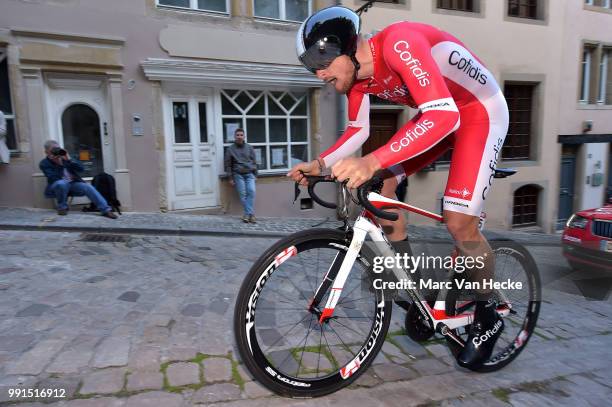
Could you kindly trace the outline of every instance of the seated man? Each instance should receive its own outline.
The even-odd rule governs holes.
[[[106,201],[96,189],[88,183],[84,182],[78,173],[83,171],[83,167],[77,160],[72,160],[68,152],[60,147],[56,141],[49,140],[44,143],[45,152],[48,156],[39,163],[40,170],[44,173],[47,178],[48,184],[45,191],[45,196],[51,198],[56,198],[57,202],[58,215],[66,215],[68,210],[67,199],[68,195],[78,196],[82,196],[86,195],[96,206],[100,211],[103,216],[113,219],[117,219],[117,215],[112,212],[110,207]]]

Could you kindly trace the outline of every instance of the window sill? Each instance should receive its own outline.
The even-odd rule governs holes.
[[[399,2],[398,3],[386,2],[376,2],[376,7],[379,8],[395,10],[401,9],[402,10],[410,10],[411,8],[409,2],[411,0],[399,0]],[[364,4],[367,2],[364,0],[359,1],[360,4]]]
[[[502,168],[523,167],[534,167],[539,165],[539,162],[536,160],[531,160],[519,159],[515,160],[509,159],[501,159],[498,165],[498,168]]]
[[[398,111],[402,111],[406,108],[408,108],[408,106],[400,105],[395,105],[375,104],[371,104],[371,110],[385,110]]]
[[[515,23],[529,24],[532,25],[547,26],[548,25],[548,21],[541,19],[537,18],[521,17],[504,15],[504,19],[506,22]]]
[[[293,20],[288,20],[277,18],[268,17],[254,16],[255,21],[259,23],[263,23],[276,26],[281,26],[285,27],[289,26],[292,27],[301,25],[302,22]]]
[[[10,160],[10,161],[9,165],[14,162],[20,162],[28,159],[28,153],[27,151],[13,150],[9,150]]]
[[[466,11],[446,9],[439,8],[434,6],[433,13],[438,14],[453,16],[467,17],[478,18],[484,18],[484,14],[481,12],[471,11],[473,12],[467,11]]]
[[[283,170],[279,172],[274,172],[258,173],[257,178],[264,178],[285,177],[287,172],[290,170],[288,168],[287,170]],[[226,173],[219,174],[219,178],[223,180],[228,179],[229,179],[230,175]],[[289,178],[286,179],[289,180]]]
[[[445,162],[443,163],[434,163],[435,167],[434,171],[448,171],[450,168],[450,162]]]
[[[538,161],[534,160],[512,160],[507,159],[501,160],[499,162],[498,168],[526,167],[531,167],[539,165]],[[435,164],[435,171],[448,171],[450,168],[450,162],[441,163]],[[423,171],[426,172],[432,172],[430,171]]]
[[[599,6],[589,5],[584,4],[584,10],[589,11],[604,13],[612,14],[612,9],[607,8]]]
[[[578,111],[579,110],[612,110],[612,105],[608,104],[594,104],[590,103],[588,104],[579,102],[577,106]]]
[[[200,15],[204,15],[214,17],[223,18],[227,18],[231,17],[230,12],[223,12],[208,10],[203,10],[187,8],[167,6],[163,6],[157,5],[156,8],[161,11],[167,11],[179,13],[183,14]]]

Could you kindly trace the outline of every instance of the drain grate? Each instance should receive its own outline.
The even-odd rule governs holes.
[[[128,242],[131,237],[126,235],[116,234],[97,234],[89,233],[87,234],[83,234],[80,240],[78,241],[89,242]]]

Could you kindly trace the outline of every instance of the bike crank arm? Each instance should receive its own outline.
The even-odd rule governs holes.
[[[455,342],[455,343],[461,347],[465,347],[465,341],[460,337],[453,332],[446,324],[442,323],[438,323],[436,329],[439,333]]]

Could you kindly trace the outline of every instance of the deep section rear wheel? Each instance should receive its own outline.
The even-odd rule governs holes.
[[[532,256],[521,244],[508,240],[493,240],[489,242],[496,256],[494,281],[501,282],[508,280],[522,283],[522,289],[494,290],[494,299],[498,304],[497,308],[498,312],[510,313],[504,317],[505,328],[497,341],[491,357],[483,366],[475,370],[481,372],[491,372],[501,369],[515,359],[525,347],[534,331],[539,313],[541,298],[541,285],[537,266]],[[465,290],[454,289],[449,291],[446,299],[447,303],[447,313],[451,315],[474,311],[474,303],[466,300],[474,297],[475,293]],[[465,340],[468,334],[468,326],[453,331]],[[449,339],[448,344],[454,354],[458,354],[461,348]]]
[[[327,229],[311,229],[287,237],[268,249],[251,268],[241,287],[236,305],[234,320],[237,345],[242,359],[249,370],[260,383],[280,395],[294,397],[314,397],[328,394],[348,385],[367,369],[383,345],[390,321],[392,303],[385,300],[383,291],[372,288],[371,259],[361,255],[357,258],[345,284],[332,318],[321,324],[319,319],[330,292],[331,281],[327,280],[317,305],[311,306],[317,288],[325,281],[325,276],[332,264],[339,266],[347,251],[350,242],[342,231]]]

